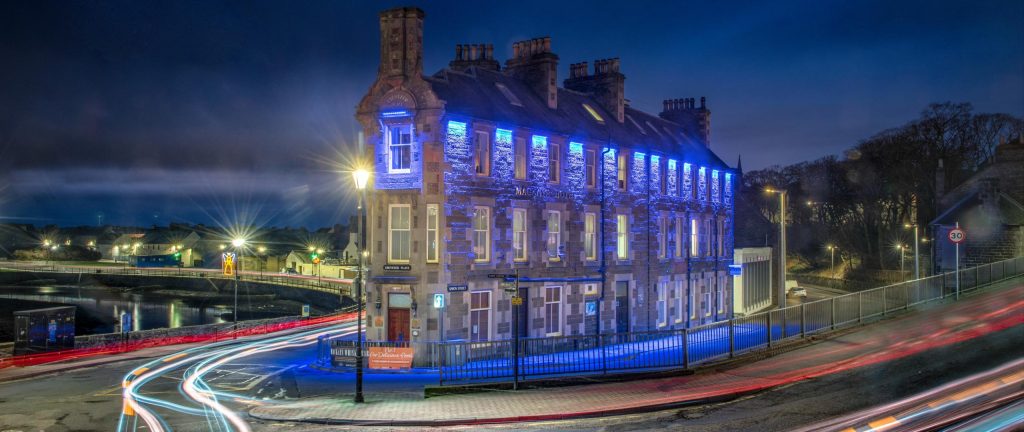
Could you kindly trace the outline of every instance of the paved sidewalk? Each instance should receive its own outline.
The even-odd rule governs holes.
[[[367,404],[353,405],[350,395],[314,398],[256,407],[249,412],[253,418],[277,421],[300,421],[336,424],[364,424],[406,426],[473,424],[549,420],[630,413],[729,398],[773,387],[907,356],[1024,324],[1024,286],[1020,277],[999,287],[958,303],[944,304],[882,322],[759,361],[678,377],[544,389],[452,395],[426,399],[395,395],[366,394]]]

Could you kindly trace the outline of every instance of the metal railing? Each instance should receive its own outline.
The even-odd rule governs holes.
[[[43,273],[99,274],[126,276],[151,276],[232,280],[233,276],[226,276],[216,269],[186,268],[149,268],[102,266],[81,266],[52,263],[45,264],[41,263],[12,261],[0,262],[0,269],[28,272]],[[239,274],[239,281],[254,282],[286,286],[336,294],[340,292],[346,296],[352,297],[352,281],[310,277],[302,277],[271,274],[261,274],[256,272],[246,271]]]
[[[519,358],[513,359],[513,340],[503,340],[480,342],[420,342],[417,349],[429,352],[417,366],[437,368],[441,385],[481,382],[515,381],[546,377],[598,375],[616,371],[650,371],[692,368],[741,355],[768,350],[778,345],[879,319],[926,303],[969,293],[989,284],[1024,274],[1024,256],[961,270],[958,291],[954,272],[881,287],[695,327],[675,330],[520,339]],[[518,373],[514,367],[513,361],[518,361]]]

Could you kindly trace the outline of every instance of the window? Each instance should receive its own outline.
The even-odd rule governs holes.
[[[559,260],[560,238],[560,213],[556,211],[548,212],[547,227],[547,251],[549,260]]]
[[[603,117],[592,107],[588,104],[584,103],[580,105],[582,105],[584,109],[588,112],[593,119],[600,123],[604,123]]]
[[[561,312],[560,304],[561,300],[561,286],[550,286],[545,288],[545,331],[548,336],[556,336],[561,334],[561,324]]]
[[[657,303],[658,323],[659,327],[667,325],[667,294],[668,282],[660,281],[657,286],[657,291],[658,299]]]
[[[661,165],[659,161],[658,170],[659,170],[660,192],[661,195],[665,195],[667,193],[668,177],[668,171],[665,165]]]
[[[586,150],[585,161],[585,177],[586,186],[590,188],[596,187],[596,151],[591,149]]]
[[[501,83],[495,83],[495,85],[504,96],[508,100],[511,105],[522,107],[523,106],[519,98],[506,87],[506,86]]]
[[[617,184],[619,190],[625,190],[627,186],[628,176],[628,165],[627,155],[623,154],[619,154],[617,160]]]
[[[388,223],[389,235],[388,262],[409,262],[411,249],[411,223],[410,206],[407,204],[394,204],[389,206],[389,218]]]
[[[691,274],[690,277],[690,286],[688,289],[689,294],[688,303],[688,308],[690,312],[690,318],[695,319],[697,314],[696,303],[695,305],[697,285],[696,282],[697,281],[696,276]]]
[[[560,160],[559,145],[551,143],[548,147],[549,175],[549,181],[553,183],[558,183],[560,180]]]
[[[426,261],[429,263],[436,263],[439,261],[438,256],[438,247],[439,208],[438,204],[427,204],[427,217],[426,238],[427,252]]]
[[[525,180],[527,171],[527,148],[525,138],[519,137],[515,138],[514,151],[514,175],[516,180]]]
[[[697,257],[699,253],[699,227],[698,220],[695,218],[691,219],[690,236],[690,257]]]
[[[629,258],[629,247],[628,242],[629,238],[628,231],[629,233],[628,218],[626,215],[617,215],[617,224],[616,228],[617,232],[617,259],[621,260],[625,260]]]
[[[596,227],[596,213],[586,213],[584,220],[584,243],[585,259],[588,261],[593,261],[597,259]]]
[[[684,299],[685,285],[685,281],[681,280],[675,280],[675,293],[676,313],[678,317],[675,321],[677,323],[682,322],[685,318]]]
[[[718,307],[718,312],[720,313],[724,312],[725,290],[725,283],[722,277],[719,277],[718,280],[717,292],[718,302],[717,301]]]
[[[723,219],[718,219],[717,222],[717,246],[718,256],[725,256],[726,252],[724,249],[724,244],[725,222]]]
[[[487,207],[475,207],[473,219],[473,250],[476,262],[485,262],[489,260],[490,244],[490,209]]]
[[[705,222],[705,229],[703,234],[704,240],[705,245],[704,256],[714,256],[713,246],[713,242],[712,221],[708,218]]]
[[[684,257],[683,250],[684,241],[683,232],[684,226],[684,222],[682,217],[676,217],[675,222],[675,255],[678,259]]]
[[[474,342],[489,340],[490,320],[490,313],[491,291],[476,291],[471,293],[470,306],[470,340]]]
[[[387,132],[386,137],[389,156],[388,173],[409,173],[411,168],[412,126],[408,124],[403,125],[392,125],[387,127]]]
[[[489,135],[487,132],[477,131],[476,134],[474,157],[474,162],[475,174],[482,176],[488,176],[490,173],[490,151],[491,153]]]
[[[527,248],[527,209],[517,208],[513,210],[513,239],[514,261],[528,261]]]
[[[705,290],[703,294],[703,303],[704,301],[703,307],[705,311],[705,316],[711,316],[713,306],[711,304],[711,292],[709,291],[709,287],[705,287]]]
[[[659,249],[658,255],[660,259],[667,259],[669,234],[668,217],[662,214],[659,218]]]

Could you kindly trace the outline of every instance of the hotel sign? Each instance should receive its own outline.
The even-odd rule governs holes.
[[[561,191],[552,191],[537,187],[516,186],[514,189],[514,198],[531,198],[537,196],[548,197],[558,199],[564,199],[568,200],[575,199],[572,193]]]
[[[384,271],[411,271],[411,265],[407,264],[386,264],[382,266]]]

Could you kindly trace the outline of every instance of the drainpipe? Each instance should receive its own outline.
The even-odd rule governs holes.
[[[595,242],[600,239],[599,249],[600,253],[600,265],[598,271],[600,275],[601,285],[597,308],[597,333],[601,335],[601,311],[605,297],[606,275],[606,257],[605,236],[606,220],[605,216],[606,200],[606,175],[605,162],[607,154],[612,150],[610,146],[610,134],[606,145],[601,154],[601,186],[600,217],[600,236],[596,236]]]
[[[656,324],[652,326],[651,317],[651,310],[650,306],[651,300],[651,267],[652,243],[650,238],[652,233],[651,218],[651,182],[650,175],[652,166],[651,162],[654,157],[649,148],[645,164],[645,177],[647,201],[646,224],[647,231],[646,242],[647,257],[646,262],[646,270],[647,274],[646,279],[647,284],[646,291],[647,295],[645,305],[648,329],[657,329]]]

